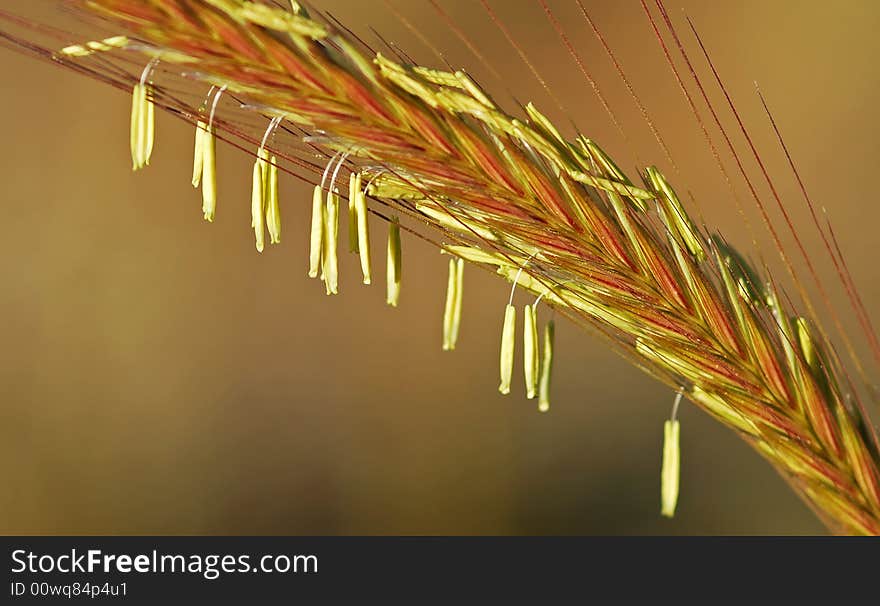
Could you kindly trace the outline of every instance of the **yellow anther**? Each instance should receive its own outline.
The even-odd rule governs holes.
[[[324,222],[323,197],[320,185],[315,185],[313,192],[311,227],[310,234],[309,277],[316,278],[322,265]]]
[[[449,272],[443,324],[443,351],[455,350],[457,342],[460,324],[463,283],[463,271],[464,261],[460,258],[449,260]]]
[[[353,253],[359,253],[358,232],[358,226],[356,200],[360,186],[359,174],[351,173],[349,180],[348,211],[348,229],[349,251]]]
[[[402,266],[402,254],[400,232],[399,219],[395,216],[389,224],[389,230],[387,246],[387,251],[386,278],[387,282],[386,291],[386,301],[388,305],[395,307],[398,305],[400,295]]]
[[[356,195],[356,209],[358,228],[358,245],[364,284],[371,284],[371,264],[369,227],[367,206],[366,201],[366,194],[359,189]]]
[[[99,52],[104,52],[125,47],[128,42],[128,38],[124,36],[114,36],[97,41],[90,41],[83,44],[72,45],[62,48],[60,52],[65,55],[75,57],[84,57]]]
[[[264,248],[265,230],[265,224],[264,213],[266,193],[266,182],[268,174],[266,161],[267,157],[267,153],[263,147],[258,152],[258,156],[254,164],[252,175],[252,191],[251,206],[252,220],[251,225],[254,230],[255,236],[255,244],[258,252],[262,252]]]
[[[201,181],[202,195],[202,208],[204,219],[210,222],[214,220],[217,199],[216,194],[216,167],[214,126],[207,126],[202,134],[203,160]]]
[[[516,309],[512,304],[508,304],[505,309],[504,321],[502,331],[500,355],[500,376],[501,380],[499,388],[500,393],[505,394],[509,394],[513,370],[515,347],[515,331]]]
[[[671,418],[664,423],[664,437],[661,476],[661,514],[666,517],[673,517],[675,512],[679,494],[680,474],[680,425],[677,419],[677,410],[682,397],[681,390],[676,397]]]
[[[194,188],[198,188],[202,179],[204,163],[204,151],[205,145],[206,125],[203,121],[199,120],[196,126],[194,145],[192,184]]]
[[[525,304],[523,321],[524,323],[523,341],[524,347],[524,375],[527,398],[532,399],[535,397],[537,389],[539,368],[539,353],[538,348],[539,344],[536,320],[536,310],[534,306]]]
[[[266,222],[271,244],[276,244],[280,243],[281,233],[281,219],[278,188],[278,174],[277,159],[274,155],[269,159],[268,170],[268,182],[266,186]]]
[[[155,125],[154,105],[152,101],[152,86],[148,83],[139,82],[133,87],[132,96],[131,129],[131,147],[133,170],[139,170],[149,165],[151,155],[154,143]]]
[[[553,320],[550,320],[545,327],[543,337],[543,352],[541,363],[541,373],[538,392],[539,400],[538,408],[540,412],[547,412],[550,407],[550,390],[552,374],[553,354],[555,335],[555,326]]]

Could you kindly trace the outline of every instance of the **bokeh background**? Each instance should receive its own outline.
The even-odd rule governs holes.
[[[0,228],[0,533],[528,534],[819,533],[824,529],[769,466],[735,436],[688,403],[682,411],[683,478],[678,514],[673,521],[658,516],[661,431],[674,395],[572,325],[559,322],[552,411],[541,416],[517,387],[506,399],[497,393],[497,346],[508,286],[486,272],[466,271],[462,339],[453,355],[439,350],[446,259],[420,241],[406,238],[401,308],[386,308],[382,283],[362,287],[355,257],[342,257],[341,296],[329,298],[306,274],[309,190],[282,176],[283,244],[258,255],[249,226],[250,158],[228,146],[219,148],[219,208],[213,226],[201,220],[199,194],[189,186],[192,128],[161,115],[152,167],[132,175],[128,150],[128,95],[0,48],[2,138]],[[667,0],[679,27],[684,7],[702,32],[843,315],[855,325],[753,90],[756,79],[764,90],[814,197],[831,216],[869,311],[880,309],[880,268],[876,261],[879,74],[880,4],[870,1],[815,2]],[[626,126],[629,143],[620,138],[534,0],[492,3],[566,109],[556,107],[474,0],[440,0],[502,77],[499,81],[470,54],[425,0],[395,0],[394,5],[457,66],[465,66],[508,108],[512,99],[533,100],[561,125],[574,121],[631,170],[639,157],[656,163],[698,198],[706,221],[749,251],[749,237],[637,2],[584,0],[623,64],[673,152],[682,174],[675,176],[573,2],[552,0],[552,6]],[[437,59],[380,0],[313,0],[377,46],[371,27],[421,61],[436,65]],[[27,14],[52,9],[54,2],[11,0],[2,8]],[[758,230],[764,257],[781,276],[781,266],[762,230]]]

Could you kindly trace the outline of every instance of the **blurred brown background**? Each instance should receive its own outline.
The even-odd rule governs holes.
[[[250,158],[221,146],[218,217],[212,226],[201,221],[199,195],[189,186],[192,128],[161,115],[152,167],[132,175],[128,150],[129,98],[119,91],[0,49],[3,202],[0,206],[0,403],[0,533],[454,533],[816,533],[824,530],[769,466],[732,434],[689,404],[682,411],[683,480],[678,515],[672,522],[658,516],[661,431],[674,395],[568,323],[559,323],[552,412],[540,416],[518,386],[507,399],[497,393],[497,345],[508,286],[484,272],[467,271],[462,340],[455,354],[440,353],[446,259],[421,242],[406,239],[401,308],[385,307],[382,281],[369,288],[359,284],[356,258],[342,257],[341,296],[329,299],[306,275],[309,193],[303,185],[282,178],[284,244],[257,255],[249,226]],[[685,32],[679,8],[687,8],[709,46],[844,317],[851,317],[754,94],[754,79],[762,86],[817,202],[828,208],[870,312],[880,308],[875,242],[879,215],[873,178],[878,164],[880,4],[872,1],[798,2],[669,0],[669,10]],[[550,2],[627,128],[631,147],[621,140],[534,1],[492,2],[567,110],[557,110],[474,0],[441,0],[505,80],[492,79],[423,0],[395,0],[395,5],[458,66],[466,66],[502,102],[534,100],[562,126],[571,118],[631,170],[634,153],[665,168],[673,181],[697,195],[707,221],[748,252],[748,239],[714,163],[664,61],[638,3],[585,0],[666,138],[682,171],[675,176],[572,1]],[[370,25],[426,64],[437,61],[379,0],[314,0],[371,41]],[[48,5],[14,0],[3,8],[28,12]],[[765,258],[781,274],[781,264],[760,231]]]

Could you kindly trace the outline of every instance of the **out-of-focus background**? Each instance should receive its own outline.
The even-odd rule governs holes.
[[[0,49],[4,86],[0,99],[2,202],[0,206],[0,463],[0,533],[45,533],[527,534],[818,533],[824,529],[767,464],[731,433],[689,404],[681,410],[683,473],[678,515],[671,521],[659,517],[659,475],[662,428],[674,395],[569,323],[559,322],[552,411],[540,415],[518,382],[506,399],[497,393],[497,347],[508,285],[485,272],[466,270],[462,339],[456,353],[441,353],[440,337],[447,260],[422,242],[406,238],[401,307],[386,307],[382,282],[362,287],[355,257],[342,257],[341,296],[329,297],[306,275],[309,190],[282,177],[283,244],[256,254],[249,222],[250,158],[228,147],[219,147],[219,204],[214,225],[202,221],[199,194],[189,186],[193,129],[177,119],[160,115],[152,167],[133,175],[128,150],[129,96],[55,67]],[[753,80],[760,82],[817,203],[827,208],[869,311],[880,308],[875,246],[880,215],[874,189],[878,149],[880,4],[870,1],[820,2],[667,0],[673,19],[686,35],[681,7],[693,18],[743,114],[781,194],[849,326],[856,326],[755,94]],[[751,253],[750,238],[637,2],[585,1],[667,141],[680,170],[672,171],[574,2],[549,2],[628,131],[628,143],[616,131],[535,1],[491,2],[565,108],[555,106],[475,0],[439,0],[502,77],[501,81],[475,59],[426,0],[394,0],[394,6],[457,67],[465,67],[507,107],[532,99],[563,127],[573,121],[631,170],[637,161],[658,163],[682,191],[692,190],[706,221]],[[378,0],[313,0],[378,47],[371,27],[424,63],[438,65],[436,57]],[[781,277],[783,270],[738,179],[767,263]],[[54,3],[12,0],[5,11],[49,10]],[[740,149],[746,151],[714,85],[709,90]],[[750,159],[746,163],[771,209],[774,204]],[[683,36],[698,59],[691,35]]]

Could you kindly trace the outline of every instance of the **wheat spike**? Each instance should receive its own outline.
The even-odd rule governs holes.
[[[729,248],[699,230],[668,180],[655,167],[646,167],[639,184],[632,182],[595,142],[581,136],[570,142],[532,105],[527,106],[528,121],[518,120],[501,109],[469,79],[459,75],[401,64],[381,55],[369,56],[342,32],[305,14],[242,0],[91,0],[82,4],[162,51],[163,63],[198,72],[254,104],[269,107],[308,132],[324,134],[323,145],[373,168],[367,193],[380,203],[417,218],[454,241],[455,255],[486,266],[530,292],[546,295],[547,303],[574,320],[595,327],[634,362],[737,431],[791,481],[796,490],[835,531],[864,534],[880,534],[878,462],[870,423],[849,400],[848,388],[830,344],[804,320],[789,324],[794,311],[779,304],[775,284],[751,281],[754,272],[729,253]],[[394,219],[389,236],[389,304],[396,304],[399,291],[399,223]],[[510,390],[506,362],[513,359],[507,319],[516,313],[509,305],[505,314],[501,391]],[[324,256],[335,254],[335,218],[324,225]],[[316,230],[314,217],[310,275],[316,275]]]

